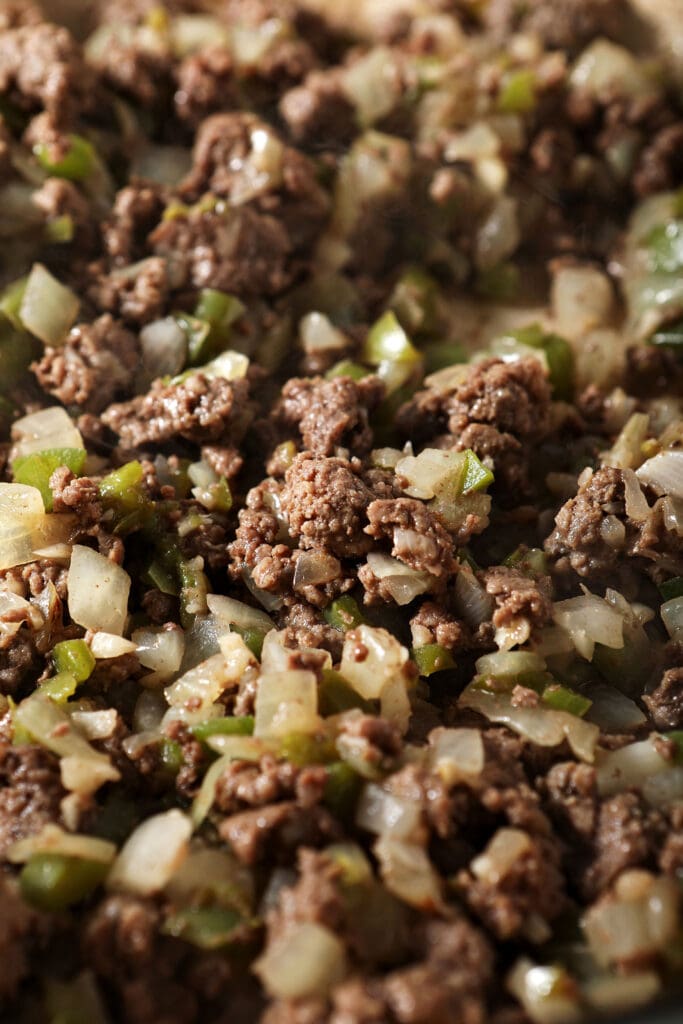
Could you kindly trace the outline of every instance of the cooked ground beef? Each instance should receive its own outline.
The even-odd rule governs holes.
[[[676,982],[683,909],[675,890],[683,871],[681,462],[683,401],[680,308],[683,110],[675,20],[665,1],[666,58],[653,54],[654,34],[637,0],[453,0],[335,5],[314,0],[97,0],[89,5],[0,1],[0,662],[0,1020],[40,1024],[84,1013],[117,1024],[533,1024],[547,1017],[587,1020]]]

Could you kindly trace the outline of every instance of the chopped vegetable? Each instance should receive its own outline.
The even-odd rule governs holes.
[[[89,896],[105,880],[108,870],[107,865],[99,861],[91,861],[55,853],[37,853],[27,861],[20,875],[21,893],[28,902],[39,909],[54,913],[59,912]]]
[[[81,181],[88,178],[95,169],[97,161],[95,150],[91,142],[82,136],[73,134],[69,136],[70,145],[65,155],[57,161],[51,160],[51,153],[49,144],[39,142],[34,146],[33,151],[40,164],[51,176],[63,178],[74,181]]]
[[[86,453],[83,448],[59,448],[45,450],[16,458],[12,466],[13,475],[16,482],[36,487],[41,493],[46,511],[52,511],[53,497],[49,482],[53,473],[58,467],[65,466],[76,476],[80,475],[85,463]]]

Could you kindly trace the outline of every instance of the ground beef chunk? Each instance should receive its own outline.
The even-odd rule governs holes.
[[[196,211],[163,222],[149,238],[155,252],[173,262],[179,285],[187,285],[196,288],[210,287],[242,295],[278,294],[290,283],[296,267],[291,258],[291,245],[284,225],[274,217],[257,213],[249,207],[237,207],[221,213]]]
[[[510,636],[515,636],[517,644],[526,642],[531,632],[543,626],[552,619],[553,609],[551,597],[551,585],[549,577],[532,578],[515,569],[502,566],[496,566],[484,571],[483,582],[487,593],[494,598],[495,604],[492,621],[495,628]]]
[[[60,561],[45,558],[0,572],[0,580],[21,595],[35,597],[41,594],[49,583],[54,584],[59,599],[65,602],[67,595],[67,569]]]
[[[383,772],[389,769],[401,750],[401,736],[396,726],[384,719],[359,713],[351,715],[346,715],[342,721],[337,741],[338,749],[367,764],[370,770]]]
[[[187,503],[187,513],[199,517],[198,525],[191,524],[192,528],[184,532],[180,542],[181,550],[186,558],[202,557],[205,565],[212,569],[224,568],[230,561],[228,546],[228,540],[233,531],[226,515],[216,512],[208,513],[200,503]]]
[[[237,447],[221,445],[204,445],[201,449],[201,457],[214,471],[217,475],[229,481],[238,475],[244,465],[244,459]]]
[[[683,370],[674,352],[668,347],[644,345],[638,345],[627,348],[624,387],[628,394],[643,397],[650,397],[673,392],[678,394],[683,393]]]
[[[17,841],[40,832],[45,825],[60,822],[60,801],[67,794],[61,783],[58,759],[44,748],[33,744],[14,746],[2,744],[0,748],[0,855],[4,856],[11,845]]]
[[[494,0],[486,6],[485,17],[487,25],[502,39],[509,38],[511,33],[519,31],[539,34],[546,46],[568,49],[574,53],[596,36],[618,37],[626,10],[624,0],[527,0],[523,4],[517,0]]]
[[[439,520],[424,503],[416,499],[402,497],[395,499],[383,499],[372,502],[367,511],[369,524],[364,531],[375,540],[391,540],[391,555],[417,571],[426,572],[437,578],[442,578],[454,571],[455,563],[452,538]]]
[[[437,644],[453,652],[463,647],[467,641],[467,630],[464,624],[455,617],[445,608],[441,605],[430,601],[425,601],[410,621],[413,647],[418,647],[430,644]]]
[[[291,863],[299,846],[316,846],[338,840],[342,833],[338,821],[322,806],[304,807],[290,800],[260,808],[241,812],[224,819],[218,827],[221,838],[228,843],[239,860],[246,864],[254,864],[266,858],[269,863]]]
[[[107,313],[90,324],[80,324],[71,330],[64,345],[57,348],[47,347],[41,359],[31,366],[40,386],[67,406],[75,405],[88,412],[99,413],[116,398],[127,393],[131,387],[139,355],[139,347],[136,337]]]
[[[0,30],[4,31],[23,26],[36,25],[44,21],[43,13],[38,5],[26,0],[2,0],[0,7]]]
[[[247,570],[258,586],[274,593],[287,593],[291,591],[294,567],[291,547],[281,541],[288,539],[279,510],[280,506],[280,486],[273,481],[268,480],[249,491],[245,506],[239,513],[239,523],[234,541],[229,545],[230,573],[236,579],[241,579]]]
[[[287,517],[290,534],[297,539],[300,547],[305,549],[320,548],[340,557],[351,557],[364,554],[371,546],[371,541],[362,533],[367,522],[366,513],[373,496],[358,475],[359,466],[347,460],[338,458],[311,457],[305,453],[296,458],[286,473],[281,498],[283,509]]]
[[[94,76],[83,60],[80,48],[66,29],[45,23],[26,25],[0,33],[0,92],[7,95],[13,104],[24,110],[35,111],[41,108],[48,112],[57,126],[67,126],[77,114],[91,107],[97,96]]]
[[[292,137],[297,143],[310,148],[343,146],[352,140],[357,130],[356,114],[352,104],[344,92],[341,76],[336,68],[325,71],[312,71],[301,85],[290,90],[281,99],[278,109]]]
[[[73,226],[74,235],[72,240],[80,255],[91,252],[95,244],[97,230],[93,212],[87,200],[72,182],[58,178],[48,178],[41,187],[34,192],[32,198],[33,204],[43,211],[46,218],[48,232],[52,223],[62,218],[69,218]]]
[[[683,146],[683,122],[678,122],[663,128],[657,132],[641,153],[633,178],[633,185],[637,196],[646,196],[676,187],[683,171],[683,161],[681,157],[681,150]]]
[[[239,443],[249,422],[248,384],[246,380],[227,381],[223,378],[207,378],[198,372],[180,383],[166,385],[157,380],[146,395],[137,397],[126,403],[110,406],[102,417],[103,422],[117,433],[125,447],[135,448],[150,444],[162,444],[178,436],[197,443],[225,439]]]
[[[317,181],[314,167],[307,157],[292,147],[284,146],[276,137],[271,127],[253,115],[238,112],[207,117],[198,131],[193,154],[194,168],[182,187],[189,198],[197,198],[209,190],[215,195],[224,197],[233,205],[247,204],[260,214],[275,218],[285,229],[289,248],[295,253],[310,244],[321,230],[329,210],[329,200]],[[271,140],[271,145],[280,147],[280,173],[275,184],[270,183],[266,175],[262,187],[254,187],[255,138],[261,140],[265,133]]]
[[[180,120],[196,128],[208,116],[218,111],[239,106],[239,91],[233,58],[228,49],[220,45],[208,46],[185,58],[176,70],[176,80],[177,88],[174,99],[176,113]]]
[[[545,778],[544,785],[550,811],[554,819],[561,823],[563,828],[588,840],[594,833],[597,817],[597,790],[595,769],[591,766],[575,762],[560,762],[552,767]]]
[[[334,662],[338,662],[341,657],[344,636],[342,632],[326,624],[319,612],[307,602],[297,602],[288,607],[281,619],[278,626],[284,631],[284,641],[286,646],[295,649],[301,647],[311,647],[329,651]]]
[[[115,266],[125,266],[139,259],[144,255],[147,236],[159,220],[163,211],[164,198],[161,186],[147,182],[134,181],[118,192],[110,216],[103,226],[103,242],[111,264]]]
[[[0,917],[0,1003],[6,1007],[9,1001],[14,998],[21,981],[28,974],[32,957],[33,940],[40,925],[40,920],[36,912],[27,906],[20,897],[15,881],[7,876],[4,872],[0,872],[0,903],[2,910]]]
[[[0,693],[7,695],[17,695],[24,687],[27,682],[34,682],[39,676],[43,667],[43,660],[36,648],[35,640],[29,629],[21,628],[11,639],[10,643],[6,646],[0,645]]]
[[[145,324],[161,317],[165,311],[169,296],[170,286],[167,263],[165,259],[158,257],[149,257],[131,273],[126,267],[105,274],[103,264],[93,267],[94,280],[88,291],[89,298],[99,310],[107,311],[119,316],[125,321],[138,325]]]
[[[99,496],[99,489],[97,484],[87,477],[77,477],[66,466],[62,466],[53,472],[50,478],[50,485],[53,495],[53,511],[58,512],[76,512],[79,517],[79,525],[87,526],[97,521],[102,516],[102,507]]]
[[[290,437],[294,432],[301,437],[304,447],[316,455],[327,456],[333,455],[338,447],[345,447],[355,454],[363,454],[371,448],[373,437],[368,418],[384,397],[384,385],[377,377],[370,377],[357,381],[343,376],[329,381],[320,378],[306,379],[292,378],[285,385],[270,419],[280,433]]]
[[[155,46],[144,45],[144,40],[114,34],[94,61],[101,78],[108,87],[154,113],[161,114],[170,109],[173,92],[173,57],[170,49],[163,44]]]
[[[327,779],[327,771],[323,765],[313,765],[301,768],[287,761],[279,761],[268,753],[262,757],[257,765],[236,760],[222,773],[217,782],[213,804],[222,814],[233,814],[247,808],[266,806],[287,798],[294,798],[303,807],[311,807],[321,801]]]
[[[649,711],[654,725],[661,730],[680,729],[683,725],[683,668],[678,667],[666,670],[656,689],[651,694],[643,696],[643,700]]]
[[[545,551],[558,560],[558,568],[563,569],[567,564],[581,576],[612,576],[620,569],[624,569],[624,554],[651,561],[657,560],[677,575],[683,567],[683,548],[680,537],[667,530],[663,521],[661,502],[657,502],[645,522],[635,522],[626,516],[625,505],[624,471],[610,467],[604,467],[593,474],[579,489],[577,495],[565,504],[556,517],[554,530],[545,542]],[[623,546],[617,549],[606,542],[603,535],[603,525],[608,516],[624,522],[625,532]]]

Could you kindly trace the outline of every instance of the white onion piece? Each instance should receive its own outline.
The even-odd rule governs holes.
[[[117,781],[121,774],[113,765],[108,756],[93,749],[85,738],[73,725],[68,715],[46,696],[39,693],[35,693],[18,705],[15,714],[15,721],[23,727],[41,744],[59,756],[62,781],[66,788],[84,794],[91,794],[107,781]]]
[[[497,886],[506,876],[517,861],[521,857],[531,849],[531,843],[528,833],[515,828],[500,828],[494,835],[483,852],[471,861],[470,868],[475,877]]]
[[[374,846],[374,852],[379,862],[381,875],[386,888],[404,902],[427,912],[433,912],[442,906],[441,880],[423,847],[390,835],[382,835]]]
[[[140,331],[141,362],[144,375],[148,381],[167,375],[174,376],[182,371],[187,355],[187,339],[185,333],[174,318],[169,316],[149,323]]]
[[[603,38],[597,38],[579,56],[570,74],[570,83],[572,87],[581,89],[598,98],[611,98],[615,94],[628,97],[635,97],[649,94],[657,90],[654,82],[632,53],[623,47]]]
[[[220,378],[230,381],[242,379],[246,376],[250,363],[249,359],[245,354],[231,350],[226,350],[208,363],[201,367],[201,373],[209,379]]]
[[[402,735],[407,732],[412,710],[406,687],[406,679],[400,676],[396,676],[385,685],[380,696],[380,709],[381,717],[394,724]]]
[[[116,856],[116,845],[112,842],[92,836],[67,832],[55,824],[48,823],[39,832],[13,844],[6,853],[7,860],[15,864],[24,863],[35,854],[42,853],[59,854],[69,857],[80,858],[105,864],[110,864]]]
[[[131,637],[139,661],[142,666],[151,670],[155,680],[164,681],[171,679],[180,669],[185,651],[185,635],[181,628],[171,629],[166,629],[159,627],[145,627],[134,632]]]
[[[74,545],[67,581],[69,612],[73,621],[89,629],[119,635],[123,633],[128,614],[127,607],[131,581],[127,572],[104,556],[85,546]]]
[[[264,953],[254,962],[253,969],[270,995],[277,998],[294,999],[317,996],[323,997],[330,989],[344,978],[347,968],[344,946],[332,931],[314,922],[304,922],[292,925],[276,942],[269,943]]]
[[[626,1011],[650,1002],[661,989],[661,980],[655,971],[638,971],[640,972],[616,976],[609,974],[588,980],[582,987],[582,994],[589,1005],[599,1011],[617,1012],[621,1010]]]
[[[385,629],[362,625],[346,633],[343,649],[340,671],[343,676],[360,695],[366,699],[371,699],[380,697],[385,686],[397,676],[406,678],[406,670],[408,663],[408,651]]]
[[[162,694],[157,691],[142,689],[137,700],[133,713],[132,726],[135,734],[143,733],[154,734],[159,734],[162,720],[166,709],[166,705]]]
[[[228,47],[230,40],[230,34],[225,24],[220,19],[204,14],[178,14],[173,17],[170,24],[170,33],[173,50],[176,56],[185,57],[205,47],[216,46]]]
[[[356,810],[356,823],[358,827],[378,835],[386,835],[403,839],[409,838],[417,832],[420,822],[420,809],[416,803],[393,795],[375,783],[367,783],[361,793]]]
[[[188,852],[192,826],[190,819],[178,809],[173,809],[149,818],[136,828],[126,841],[114,863],[107,882],[108,889],[127,891],[143,897],[160,891],[166,886],[174,873],[182,864]]]
[[[598,963],[605,965],[616,962],[649,955],[665,950],[675,938],[678,928],[678,915],[679,895],[676,883],[673,879],[662,877],[657,879],[645,872],[630,871],[620,876],[615,887],[616,893],[633,875],[638,884],[631,899],[617,893],[616,898],[606,898],[593,905],[585,914],[582,925],[591,950]]]
[[[559,333],[571,339],[580,338],[594,328],[602,326],[609,322],[612,312],[614,301],[613,289],[608,277],[601,271],[589,266],[568,266],[559,268],[552,279],[551,300],[556,327]]]
[[[254,736],[281,736],[292,732],[313,733],[319,728],[317,681],[314,672],[302,670],[290,670],[282,672],[268,672],[260,675],[255,705],[255,717]]]
[[[456,609],[468,626],[474,628],[491,619],[494,608],[494,601],[474,575],[470,567],[461,567],[455,578],[455,601]]]
[[[546,667],[545,661],[538,653],[529,651],[502,651],[482,656],[475,662],[475,668],[478,675],[487,677],[506,678],[514,677],[524,673],[543,672]]]
[[[210,896],[225,893],[243,898],[246,904],[250,905],[253,896],[254,882],[251,870],[242,866],[226,848],[191,847],[188,856],[170,879],[164,891],[176,905],[185,906],[198,902]]]
[[[649,433],[649,416],[644,413],[633,413],[623,426],[611,449],[601,455],[601,465],[624,469],[634,469],[642,463],[642,446]]]
[[[671,496],[667,496],[660,499],[657,504],[661,509],[662,518],[666,529],[671,532],[676,533],[678,537],[683,537],[683,501],[679,499],[675,499]]]
[[[679,641],[683,640],[683,596],[674,598],[661,605],[660,614],[668,633],[672,640]]]
[[[683,765],[670,765],[666,770],[648,777],[642,784],[642,792],[646,801],[654,806],[663,808],[671,806],[683,798]]]
[[[53,406],[27,415],[15,421],[11,429],[11,434],[14,445],[13,452],[14,459],[47,449],[62,448],[84,449],[84,443],[81,435],[68,413],[60,406]]]
[[[249,570],[246,567],[242,572],[242,578],[245,585],[250,592],[268,613],[274,611],[282,607],[284,603],[284,599],[279,595],[270,593],[258,587],[254,582]]]
[[[507,195],[499,197],[486,217],[477,229],[475,241],[475,259],[477,267],[483,271],[493,268],[513,254],[520,242],[520,230],[518,220],[517,200]]]
[[[136,644],[132,640],[128,640],[121,636],[116,634],[101,631],[97,631],[90,636],[89,645],[93,656],[97,659],[113,659],[136,651]]]
[[[35,545],[35,538],[46,519],[41,493],[36,488],[18,484],[0,483],[0,569],[5,569],[30,561]]]
[[[218,754],[233,760],[258,761],[263,754],[269,750],[266,741],[253,736],[241,735],[217,734],[207,738],[207,745]]]
[[[39,629],[44,625],[45,619],[39,608],[18,594],[1,586],[0,591],[0,631],[9,626],[15,626],[19,628],[23,622],[29,623],[33,629]]]
[[[673,449],[659,453],[641,465],[636,471],[636,475],[641,483],[649,487],[658,495],[668,494],[677,499],[683,499],[683,450]]]
[[[459,700],[460,705],[478,711],[491,721],[500,722],[538,745],[551,747],[559,745],[566,738],[575,756],[590,763],[594,760],[596,746],[600,732],[597,726],[567,712],[555,711],[544,706],[532,707],[513,707],[507,694],[495,694],[471,685],[464,690]]]
[[[207,601],[208,608],[219,620],[223,620],[228,624],[234,624],[242,629],[265,633],[269,633],[274,627],[272,619],[261,610],[227,596],[214,594],[207,594]]]
[[[458,480],[465,464],[465,453],[436,449],[426,448],[417,456],[408,455],[398,461],[395,468],[396,476],[405,480],[407,485],[402,488],[409,496],[425,500],[433,498],[451,480]]]
[[[417,596],[426,592],[433,581],[433,577],[427,572],[417,570],[397,559],[380,552],[369,552],[367,556],[367,564],[376,578],[384,581],[384,586],[398,606],[407,605]]]
[[[588,690],[592,704],[586,715],[585,719],[596,724],[604,731],[618,733],[632,730],[646,721],[646,717],[634,701],[627,697],[615,687],[605,684],[592,681]]]
[[[441,727],[431,731],[429,738],[429,765],[440,776],[447,786],[451,786],[460,781],[471,781],[477,778],[483,770],[485,762],[485,750],[480,730],[467,728],[454,729]]]
[[[55,346],[63,342],[78,313],[80,302],[75,293],[55,279],[41,263],[35,263],[29,274],[18,314],[23,326],[47,345]]]
[[[223,654],[219,653],[210,657],[185,673],[164,691],[167,701],[172,707],[197,712],[207,709],[214,704],[225,690],[235,686],[238,680]]]
[[[71,714],[71,719],[74,724],[87,740],[101,740],[109,738],[115,730],[117,722],[117,713],[114,708],[96,711],[74,710]]]
[[[672,770],[672,765],[657,752],[651,738],[649,738],[600,755],[597,768],[597,780],[599,793],[604,796],[610,796],[631,787],[641,787],[650,777]]]
[[[623,470],[623,476],[625,499],[625,508],[626,516],[635,522],[642,522],[646,521],[652,511],[641,488],[638,478],[632,469],[627,468]]]
[[[569,976],[564,968],[558,965],[547,966],[537,965],[524,956],[516,962],[506,979],[507,988],[521,1003],[533,1024],[571,1024],[582,1019],[583,1015],[578,987]]]
[[[343,89],[347,97],[355,107],[358,123],[365,129],[390,113],[398,101],[401,91],[401,82],[399,69],[394,51],[385,46],[374,46],[367,54],[356,60],[343,72]]]
[[[219,652],[220,648],[218,640],[220,633],[224,631],[222,625],[213,614],[196,615],[189,630],[185,631],[185,647],[180,671],[184,672],[194,667],[200,662]]]
[[[302,551],[297,558],[293,580],[293,585],[295,589],[300,587],[323,584],[336,578],[340,572],[340,563],[335,557],[320,551]]]
[[[588,660],[592,660],[595,643],[599,643],[612,649],[620,649],[624,647],[623,630],[624,622],[623,617],[611,604],[596,595],[586,592],[582,596],[554,603],[554,621],[568,632],[577,651]]]
[[[327,316],[318,312],[310,312],[301,319],[299,326],[299,333],[303,350],[308,354],[313,354],[318,352],[339,350],[345,348],[347,344],[347,339],[341,330],[335,327]]]

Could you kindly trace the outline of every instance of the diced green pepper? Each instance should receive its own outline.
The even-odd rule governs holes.
[[[674,730],[662,734],[664,738],[674,744],[675,749],[674,754],[674,760],[676,764],[683,765],[683,730]]]
[[[385,381],[388,390],[391,394],[404,386],[422,364],[421,354],[413,345],[393,311],[389,310],[370,328],[362,350],[362,360],[374,367],[378,375]]]
[[[326,372],[325,376],[328,381],[340,377],[349,377],[354,380],[359,380],[369,376],[370,371],[362,365],[351,360],[345,359],[335,364]]]
[[[180,588],[174,576],[159,559],[153,559],[143,574],[143,581],[151,584],[153,587],[161,592],[170,596],[178,596]]]
[[[24,296],[28,279],[27,275],[7,285],[0,296],[0,311],[13,325],[16,329],[23,330],[23,325],[19,317],[19,312]]]
[[[342,871],[341,881],[344,886],[357,886],[372,882],[373,876],[371,864],[360,846],[351,842],[342,842],[332,844],[325,848],[325,853]],[[335,769],[338,766],[334,765],[329,767]]]
[[[89,678],[95,667],[96,661],[90,648],[83,639],[74,639],[57,643],[51,652],[55,668],[59,672],[71,672],[78,683],[83,682]]]
[[[211,719],[193,726],[191,730],[195,738],[203,742],[213,735],[252,735],[254,728],[254,717],[249,715],[233,717],[229,716]]]
[[[554,710],[567,712],[582,718],[588,711],[592,705],[592,701],[580,694],[560,684],[553,683],[545,687],[542,694],[542,699],[544,703]]]
[[[205,320],[214,328],[227,329],[245,313],[247,307],[235,296],[225,292],[210,288],[205,288],[200,291],[194,314],[198,319]]]
[[[455,667],[455,662],[450,652],[440,644],[432,643],[413,649],[411,655],[417,666],[421,677],[428,677],[443,670]]]
[[[504,77],[497,99],[498,110],[503,113],[510,113],[521,114],[530,112],[536,105],[535,76],[533,71],[526,69],[520,69],[511,72]]]
[[[651,269],[658,272],[673,274],[680,272],[683,267],[683,220],[677,219],[666,224],[662,224],[653,228],[649,234],[646,241]]]
[[[342,595],[323,611],[323,616],[327,624],[338,630],[345,632],[364,623],[365,619],[356,601],[348,595]]]
[[[261,659],[262,650],[265,637],[265,633],[257,630],[244,628],[240,627],[233,623],[231,626],[231,631],[237,632],[242,638],[249,649],[257,659]]]
[[[228,483],[225,477],[221,476],[218,481],[211,484],[206,488],[201,502],[212,511],[217,511],[226,513],[231,510],[233,503],[231,491]]]
[[[181,558],[178,562],[177,569],[180,582],[180,617],[183,628],[190,628],[195,618],[197,606],[203,603],[208,589],[208,582],[204,573],[198,566],[195,559],[187,560]]]
[[[136,507],[139,502],[139,493],[138,489],[143,479],[143,468],[139,461],[135,460],[125,464],[107,475],[100,481],[99,488],[101,496],[106,499],[119,502],[130,507]]]
[[[666,581],[659,585],[659,590],[664,602],[683,596],[683,576],[674,577]]]
[[[475,282],[475,291],[484,298],[499,302],[514,299],[519,293],[521,281],[520,271],[516,264],[506,261],[479,272]]]
[[[27,333],[16,330],[8,321],[0,322],[0,392],[11,399],[13,388],[26,377],[31,362],[40,355],[42,348],[40,341]]]
[[[433,278],[418,267],[411,267],[403,273],[395,285],[388,302],[390,308],[396,315],[406,331],[417,335],[431,332],[437,329],[437,317],[436,308],[438,296],[438,287]]]
[[[91,142],[83,137],[72,133],[70,137],[70,148],[62,159],[54,162],[50,158],[50,147],[44,143],[37,143],[33,149],[34,154],[42,167],[53,177],[59,177],[74,181],[80,181],[89,177],[97,167],[98,159],[94,148]]]
[[[358,708],[369,713],[373,710],[373,705],[358,694],[344,678],[341,674],[332,669],[328,669],[323,672],[323,678],[320,684],[318,694],[320,713],[325,717],[341,713],[352,708]]]
[[[334,815],[342,820],[348,820],[352,817],[363,783],[362,778],[346,763],[342,761],[336,761],[326,767],[327,775],[323,795],[323,802]]]
[[[66,856],[54,853],[36,853],[28,860],[21,871],[20,882],[22,895],[27,902],[39,909],[50,912],[59,912],[89,896],[104,880],[108,872],[108,866],[104,863]]]
[[[467,362],[467,354],[463,346],[456,342],[442,342],[429,345],[422,349],[425,365],[425,373],[430,374],[457,364]]]
[[[75,227],[73,219],[70,215],[66,214],[48,220],[45,226],[45,235],[48,242],[55,244],[65,244],[69,243],[73,240],[75,233]]]
[[[208,360],[211,355],[207,341],[211,332],[211,325],[205,321],[186,313],[179,312],[174,314],[174,319],[185,335],[187,340],[188,362],[193,366]]]
[[[515,568],[528,575],[544,574],[548,572],[548,561],[544,551],[538,548],[529,548],[525,545],[520,545],[517,549],[504,559],[503,564],[508,567]]]
[[[648,340],[649,344],[660,347],[667,347],[672,349],[680,355],[683,355],[683,320],[679,320],[661,327],[652,334]]]
[[[78,685],[78,681],[72,672],[62,671],[56,675],[42,682],[39,686],[40,692],[48,696],[57,703],[61,704],[67,702],[70,697],[74,695]]]
[[[494,473],[486,467],[472,450],[468,449],[464,452],[465,458],[465,464],[459,487],[459,494],[468,494],[479,491],[484,490],[494,482]]]
[[[291,733],[280,738],[279,755],[296,766],[305,766],[313,764],[324,764],[334,760],[337,755],[334,745],[329,739],[305,733]]]
[[[237,911],[230,908],[217,907],[189,907],[171,914],[166,919],[161,929],[163,933],[185,941],[201,949],[208,950],[219,949],[231,943],[246,922]]]
[[[533,324],[512,332],[510,336],[517,340],[520,344],[542,350],[545,354],[550,380],[555,398],[563,400],[570,400],[573,394],[574,380],[574,358],[571,346],[565,339],[558,335],[550,333],[545,333],[539,324]]]
[[[53,504],[53,496],[49,483],[51,476],[58,467],[65,466],[77,476],[81,474],[85,463],[86,453],[84,449],[74,448],[57,448],[44,450],[17,458],[12,465],[12,469],[15,482],[35,487],[40,490],[46,510],[52,512]]]

